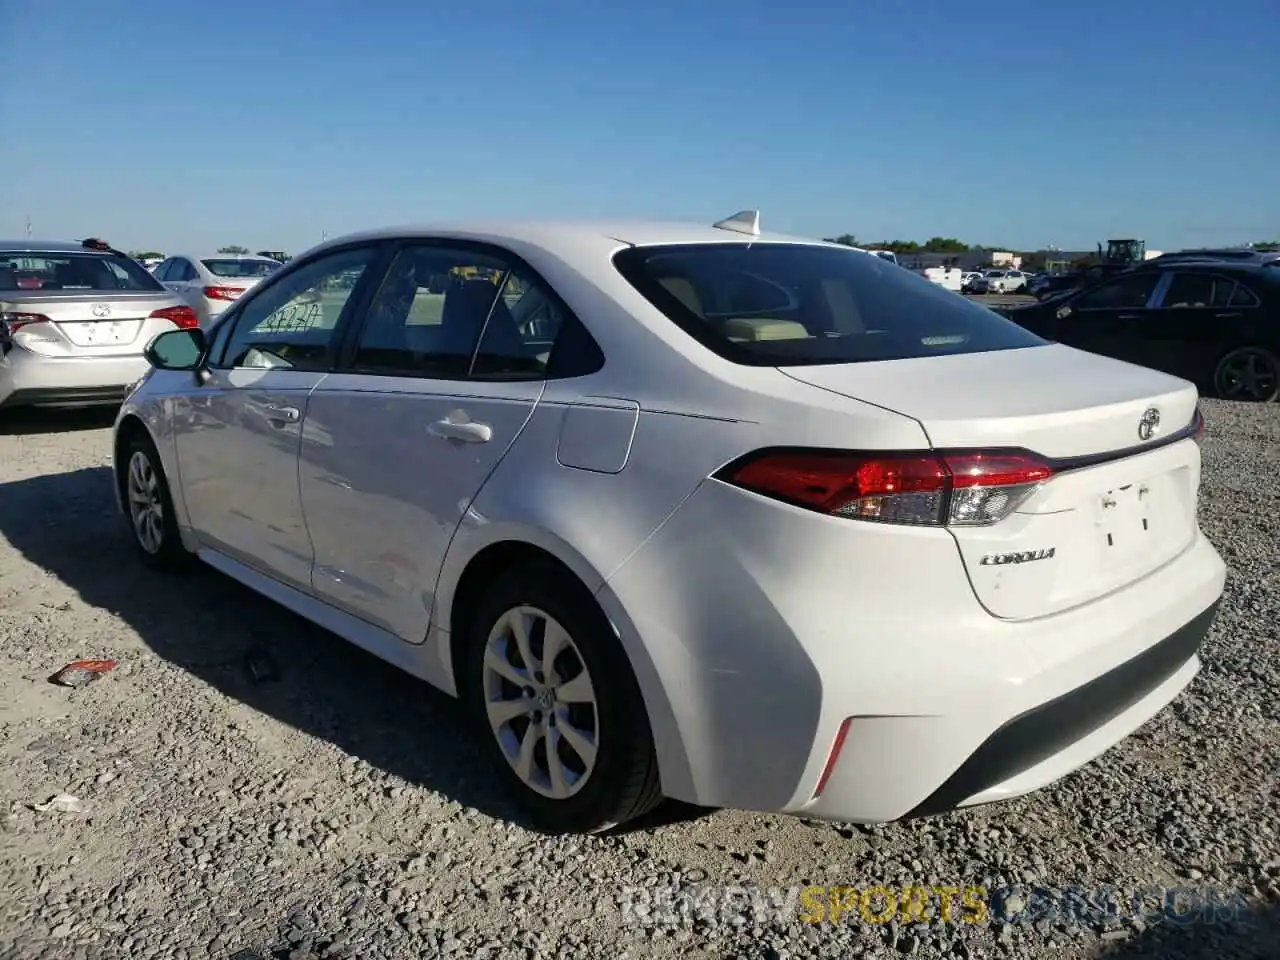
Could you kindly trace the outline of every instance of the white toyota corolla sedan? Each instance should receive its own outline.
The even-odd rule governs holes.
[[[1026,794],[1087,763],[1152,717],[1190,682],[1224,586],[1224,565],[1197,525],[1201,420],[1194,386],[1175,377],[1044,341],[989,310],[861,250],[761,231],[750,210],[712,226],[675,223],[481,223],[368,232],[330,241],[298,257],[238,300],[212,330],[172,330],[147,349],[153,369],[122,406],[114,435],[118,495],[143,562],[173,568],[194,557],[465,702],[478,736],[534,820],[550,831],[595,831],[640,815],[666,796],[698,804],[870,823],[919,816]]]

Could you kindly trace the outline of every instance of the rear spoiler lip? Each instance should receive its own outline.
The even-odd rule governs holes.
[[[1086,468],[1120,460],[1139,455],[1199,436],[1205,424],[1198,403],[1189,423],[1175,432],[1132,446],[1111,451],[1063,458],[1041,458],[1057,472],[1064,472]]]

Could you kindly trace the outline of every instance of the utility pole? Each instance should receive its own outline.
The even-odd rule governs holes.
[[[32,236],[32,224],[30,216],[28,215],[25,222],[25,231],[26,239],[30,240]]]

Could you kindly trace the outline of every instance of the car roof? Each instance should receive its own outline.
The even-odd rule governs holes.
[[[1250,261],[1228,260],[1206,257],[1202,259],[1172,259],[1165,261],[1154,259],[1135,266],[1129,269],[1137,271],[1158,270],[1208,269],[1219,272],[1250,274],[1270,276],[1275,275],[1280,276],[1280,261]]]
[[[369,230],[334,238],[314,249],[318,250],[354,242],[384,240],[418,236],[461,239],[505,245],[529,245],[555,252],[580,251],[585,247],[649,246],[653,245],[715,243],[788,243],[856,249],[812,238],[763,231],[754,235],[692,222],[651,220],[503,220],[471,220],[413,224]]]
[[[55,253],[76,252],[90,254],[110,254],[115,251],[103,250],[98,250],[86,247],[81,242],[54,241],[15,240],[0,240],[0,253]]]
[[[273,259],[252,254],[210,253],[196,255],[183,253],[169,254],[169,258],[181,257],[192,260],[216,260],[223,259],[257,261],[272,263],[280,262]]]

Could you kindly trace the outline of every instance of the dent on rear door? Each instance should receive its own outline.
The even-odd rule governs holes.
[[[303,432],[299,469],[303,509],[315,554],[311,585],[322,598],[412,643],[423,643],[434,599],[436,580],[454,532],[474,497],[525,426],[543,388],[542,382],[470,383],[410,378],[333,374],[311,396]],[[432,424],[459,417],[489,425],[492,432],[489,442],[467,442],[438,435]]]

